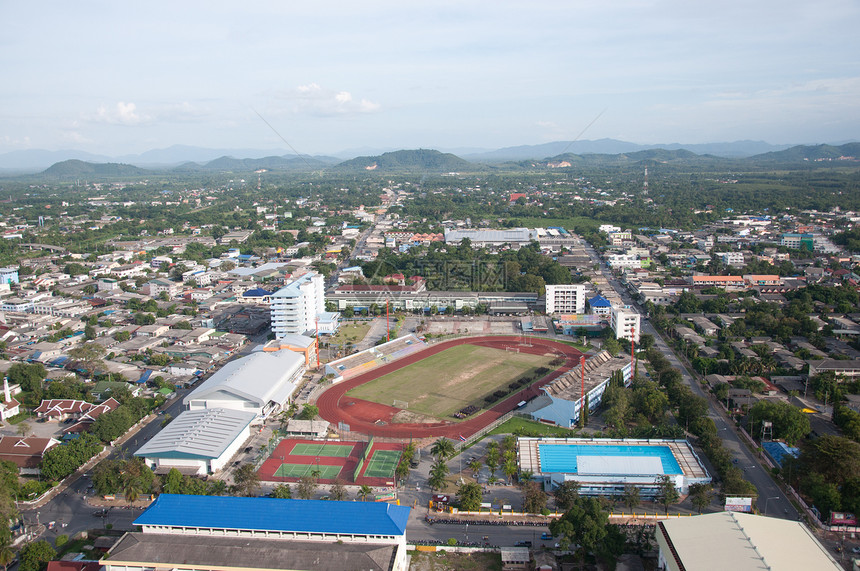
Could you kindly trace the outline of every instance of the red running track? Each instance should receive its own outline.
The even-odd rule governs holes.
[[[323,393],[316,403],[323,418],[334,424],[342,422],[350,425],[350,431],[382,437],[403,438],[445,437],[456,440],[461,436],[468,437],[504,414],[516,408],[518,403],[536,397],[541,393],[540,388],[578,365],[581,352],[570,346],[550,340],[530,337],[525,338],[530,347],[521,345],[522,336],[492,336],[459,338],[432,345],[426,349],[334,385]],[[491,409],[462,422],[449,421],[433,423],[391,423],[391,419],[401,409],[347,396],[348,391],[358,386],[417,362],[452,347],[467,344],[503,349],[507,347],[517,347],[520,351],[535,354],[553,353],[566,359],[564,364],[540,380],[496,405]]]

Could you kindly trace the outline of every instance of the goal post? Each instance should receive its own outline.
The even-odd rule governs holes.
[[[394,399],[392,407],[402,409],[408,409],[408,401],[403,401]]]

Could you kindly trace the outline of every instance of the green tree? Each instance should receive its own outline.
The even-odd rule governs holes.
[[[372,495],[373,492],[371,487],[367,485],[361,485],[358,492],[358,496],[362,501],[366,501],[368,497]]]
[[[297,493],[300,499],[311,499],[316,491],[317,483],[314,478],[307,476],[302,476],[297,485]]]
[[[303,408],[298,418],[302,420],[312,420],[318,416],[319,412],[318,407],[314,405],[306,404]]]
[[[259,488],[260,484],[260,478],[252,464],[242,464],[234,473],[234,481],[237,488],[240,493],[245,496],[254,496]]]
[[[487,456],[485,462],[486,465],[490,471],[491,476],[494,476],[496,470],[499,465],[499,449],[498,445],[495,441],[491,441],[487,446]]]
[[[271,497],[282,499],[292,499],[292,494],[291,489],[289,485],[284,483],[285,484],[279,484],[274,487],[271,494]]]
[[[430,489],[439,490],[445,486],[445,479],[449,472],[447,464],[442,460],[437,460],[432,466],[430,472],[430,476],[428,480],[428,485],[432,488]]]
[[[584,551],[579,556],[584,559],[585,553],[594,552],[607,536],[608,516],[601,503],[597,498],[589,497],[579,497],[571,508],[566,511],[563,516],[549,524],[550,533],[560,538],[561,549],[566,549],[572,545],[578,545]]]
[[[473,472],[473,477],[477,479],[479,473],[483,465],[480,459],[476,458],[469,463],[469,469]]]
[[[19,569],[22,571],[41,571],[46,567],[48,562],[54,559],[57,555],[56,550],[52,547],[50,543],[44,540],[39,540],[26,545],[20,552],[20,560]]]
[[[163,492],[169,494],[182,494],[184,489],[183,482],[183,475],[175,468],[171,468],[165,477],[162,487]]]
[[[523,495],[523,510],[528,513],[540,514],[546,507],[548,498],[546,494],[539,483],[532,480],[523,483],[522,487]]]
[[[344,501],[347,496],[347,492],[343,480],[337,478],[330,488],[330,496],[332,500],[339,501]]]
[[[754,405],[750,411],[750,420],[755,429],[760,431],[762,421],[766,420],[773,422],[773,437],[785,439],[786,443],[793,445],[812,430],[807,415],[797,408],[787,402],[761,400]]]
[[[106,351],[104,347],[94,342],[89,342],[69,350],[67,355],[72,359],[79,362],[79,367],[85,370],[90,377],[94,377],[98,370],[104,369],[104,363],[102,359]]]
[[[668,506],[676,502],[680,497],[677,489],[673,481],[669,476],[664,475],[660,477],[658,484],[658,496],[660,503],[664,505],[665,514],[668,514]]]
[[[457,496],[461,510],[475,512],[479,511],[482,501],[482,490],[479,484],[473,482],[469,482],[460,486],[457,492]]]
[[[4,539],[0,544],[0,565],[2,565],[4,570],[5,571],[7,570],[9,564],[15,560],[16,554],[9,541]]]
[[[701,514],[704,509],[710,505],[711,499],[711,492],[712,488],[710,484],[706,484],[692,484],[690,487],[689,493],[692,505]]]
[[[574,505],[579,497],[580,483],[574,480],[568,480],[561,483],[554,491],[555,500],[557,508],[561,511],[566,511]]]
[[[453,443],[449,440],[443,437],[435,441],[431,448],[431,453],[439,460],[444,460],[453,456],[456,451]]]
[[[641,504],[639,487],[627,483],[624,487],[624,491],[622,495],[622,501],[626,508],[632,511]]]

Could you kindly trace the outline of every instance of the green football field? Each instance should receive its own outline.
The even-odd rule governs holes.
[[[555,357],[551,355],[537,355],[466,344],[453,347],[350,390],[346,395],[391,406],[395,400],[408,403],[408,410],[431,416],[450,419],[451,415],[470,404],[484,409],[483,398],[498,390],[507,390],[508,384],[522,375],[541,367],[551,368],[549,364]]]

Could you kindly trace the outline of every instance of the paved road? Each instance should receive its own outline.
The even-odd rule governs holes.
[[[761,512],[766,515],[790,519],[799,519],[799,514],[792,504],[785,496],[758,460],[742,441],[734,425],[727,417],[722,408],[702,386],[666,343],[649,321],[643,319],[641,329],[654,337],[655,345],[669,361],[671,365],[681,372],[684,380],[696,395],[703,397],[707,400],[709,409],[708,416],[714,420],[724,445],[730,452],[737,465],[743,469],[745,478],[755,486],[758,492],[758,506]],[[605,263],[600,262],[595,251],[589,247],[588,251],[594,263],[600,263],[603,274],[613,288],[625,303],[638,308],[640,313],[644,313],[638,306],[621,283],[611,274]]]

